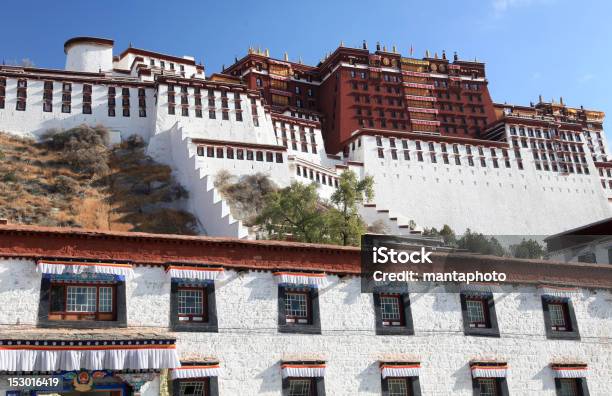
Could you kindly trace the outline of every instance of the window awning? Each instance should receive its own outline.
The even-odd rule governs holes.
[[[472,283],[469,284],[461,284],[460,289],[461,293],[468,294],[482,295],[483,294],[498,293],[502,291],[500,284],[492,284]]]
[[[207,267],[185,266],[178,266],[172,265],[167,268],[167,273],[171,278],[178,279],[214,280],[221,280],[224,275],[224,269],[220,267]]]
[[[507,376],[508,366],[506,363],[477,362],[476,362],[470,364],[470,368],[473,378],[504,378]]]
[[[172,370],[171,377],[173,379],[200,378],[207,377],[216,377],[220,375],[220,365],[217,361],[217,363],[204,364],[192,365],[187,365],[176,368]]]
[[[0,344],[0,371],[14,372],[27,371],[70,371],[83,369],[88,370],[136,370],[174,368],[180,366],[174,340],[104,341],[62,341],[2,340]]]
[[[94,262],[75,262],[49,261],[41,260],[37,262],[37,272],[44,274],[60,275],[63,274],[79,274],[89,272],[101,274],[105,274],[123,276],[127,279],[133,278],[133,268],[131,264],[110,263]]]
[[[380,366],[381,370],[382,378],[384,379],[388,377],[418,377],[420,373],[420,363],[416,362],[381,362]]]
[[[588,373],[588,369],[587,364],[575,363],[577,364],[550,364],[553,371],[555,378],[583,378],[587,377]]]
[[[539,286],[540,292],[541,290],[542,295],[553,297],[564,298],[570,298],[578,296],[580,294],[578,288],[570,287],[552,286],[546,285],[542,285],[544,286]]]
[[[313,273],[291,272],[275,272],[274,275],[278,283],[292,284],[301,285],[307,285],[315,287],[325,287],[327,284],[327,276],[323,273]]]
[[[292,377],[324,377],[326,367],[325,362],[284,362],[281,364],[282,376],[283,378]]]

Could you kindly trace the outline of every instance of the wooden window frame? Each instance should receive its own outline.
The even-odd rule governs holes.
[[[51,282],[51,290],[55,287],[60,286],[64,288],[64,295],[63,299],[64,309],[61,311],[52,311],[53,300],[49,299],[49,320],[59,321],[68,320],[76,320],[115,321],[117,316],[117,288],[116,284],[77,282]],[[96,288],[96,311],[84,312],[80,312],[68,311],[68,287],[81,287]],[[111,312],[103,312],[99,311],[100,295],[100,289],[105,287],[110,287],[112,290],[112,303]],[[73,319],[67,319],[67,317],[76,317]],[[51,316],[56,316],[59,315],[56,319]],[[111,318],[102,318],[108,316]],[[90,317],[94,315],[94,319]]]
[[[544,320],[547,338],[550,339],[576,340],[580,340],[580,334],[579,329],[571,299],[548,296],[542,296],[542,301]],[[550,305],[558,305],[563,305],[563,312],[565,321],[567,325],[568,329],[564,330],[554,329],[551,323],[551,320],[549,308]]]
[[[500,337],[500,335],[495,306],[493,294],[491,292],[474,294],[470,293],[460,293],[460,301],[462,313],[464,332],[465,335],[474,336]],[[484,326],[478,326],[479,323],[474,323],[469,320],[467,305],[467,301],[480,301],[482,305],[485,322],[480,324],[484,324]]]
[[[318,297],[318,289],[306,286],[290,285],[278,285],[278,331],[282,333],[293,333],[316,334],[321,334],[320,315]],[[306,322],[299,323],[299,318],[286,314],[286,294],[301,294],[306,296],[307,310]],[[295,319],[292,321],[287,321],[287,319]]]
[[[202,322],[207,323],[209,318],[208,309],[207,292],[206,287],[186,286],[178,285],[177,292],[179,295],[181,291],[197,291],[201,293],[202,297],[202,305],[201,307],[202,311],[202,315],[188,314],[182,314],[177,311],[177,314],[181,323],[188,322],[195,322],[200,323]],[[201,317],[201,320],[195,320],[199,317]],[[185,318],[187,319],[180,319]]]
[[[391,292],[388,290],[382,289],[373,291],[373,299],[375,314],[376,335],[414,335],[414,329],[409,292]],[[385,324],[382,318],[381,297],[397,297],[400,301],[400,325],[385,325]]]

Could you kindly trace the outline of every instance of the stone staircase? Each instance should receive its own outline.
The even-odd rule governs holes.
[[[234,219],[230,212],[229,206],[223,199],[218,191],[214,186],[214,175],[210,175],[198,167],[197,163],[196,148],[190,144],[190,138],[183,133],[182,129],[175,125],[169,132],[174,167],[181,182],[189,191],[188,209],[194,214],[207,235],[214,236],[233,237],[243,239],[247,239],[249,235],[248,228],[244,227],[241,221]]]
[[[409,220],[399,216],[390,213],[389,209],[384,209],[378,208],[376,204],[372,203],[365,203],[359,209],[359,213],[368,226],[370,226],[376,223],[382,223],[385,228],[385,233],[392,235],[408,235],[421,234],[422,230],[416,225],[415,229],[410,229]]]

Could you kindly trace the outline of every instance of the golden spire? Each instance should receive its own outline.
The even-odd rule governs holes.
[[[397,50],[396,45],[393,45],[392,50],[393,53],[397,53]]]
[[[288,53],[286,51],[284,54],[284,59],[285,61],[289,61]]]
[[[425,51],[425,56],[426,58],[430,58],[430,53],[428,49]]]
[[[248,49],[248,54],[252,54],[253,53],[253,49],[254,48],[250,47]]]
[[[269,48],[268,50],[266,47],[265,52],[265,56],[268,57],[270,56]]]
[[[344,47],[344,42],[342,39],[340,42],[340,47]]]
[[[434,54],[434,58],[437,59],[438,59],[438,55],[437,50]]]

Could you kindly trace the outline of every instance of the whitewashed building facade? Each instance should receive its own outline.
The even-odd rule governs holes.
[[[470,256],[455,265],[463,271],[484,263],[516,280],[502,290],[462,286],[454,293],[437,292],[394,294],[361,293],[359,249],[283,242],[103,232],[5,225],[0,227],[0,395],[23,395],[7,381],[13,377],[48,375],[62,379],[52,392],[71,395],[74,390],[104,392],[109,395],[275,395],[294,396],[353,395],[609,395],[612,384],[612,348],[609,336],[612,325],[611,266],[593,264],[573,264]],[[46,386],[32,387],[39,393],[45,393]]]

